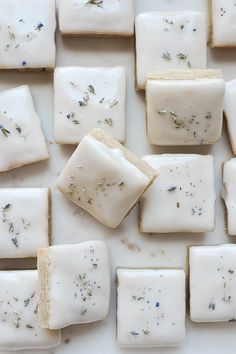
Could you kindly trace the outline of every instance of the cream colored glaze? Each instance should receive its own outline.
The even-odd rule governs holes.
[[[59,0],[59,21],[60,31],[64,34],[75,34],[110,35],[121,35],[130,36],[134,34],[134,0],[110,0],[96,1],[94,5],[87,0]]]
[[[158,171],[158,178],[144,195],[141,200],[140,205],[140,231],[148,233],[163,233],[186,232],[206,232],[213,231],[215,226],[215,219],[214,221],[216,196],[214,180],[214,169],[212,156],[208,156],[187,154],[165,154],[161,155],[150,155],[143,158],[152,167]]]
[[[146,92],[147,102],[147,133],[150,144],[159,145],[189,145],[212,144],[217,142],[221,138],[225,85],[223,79],[196,79],[192,80],[148,80]]]
[[[191,320],[195,322],[216,322],[225,321],[232,322],[236,320],[236,299],[235,295],[236,291],[236,245],[230,244],[217,246],[190,247],[190,252],[190,312]]]
[[[105,225],[112,228],[117,227],[122,221],[129,211],[138,200],[144,191],[150,183],[150,179],[135,166],[127,160],[119,149],[111,148],[89,135],[87,135],[82,141],[73,154],[59,177],[57,184],[60,191],[68,198],[91,214],[98,220]]]
[[[35,162],[41,161],[49,158],[47,147],[41,127],[40,119],[35,110],[33,100],[28,86],[19,86],[19,87],[7,90],[0,93],[0,153],[1,157],[0,162],[0,172],[6,171],[18,167]]]
[[[206,17],[203,13],[187,11],[181,12],[146,12],[141,14],[136,17],[136,35],[137,77],[137,87],[144,90],[148,75],[158,70],[179,69],[205,69],[207,66],[207,40]]]
[[[107,316],[109,310],[110,298],[110,269],[107,245],[101,241],[91,241],[75,245],[61,245],[48,248],[48,256],[51,262],[48,272],[50,307],[49,322],[49,328],[54,329],[62,328],[77,323],[87,323],[102,320]]]
[[[227,126],[231,144],[232,149],[234,154],[236,154],[236,79],[235,79],[226,83],[226,90],[225,95],[224,110],[227,122]]]
[[[54,35],[56,27],[55,10],[55,0],[1,0],[0,5],[0,69],[54,68],[56,51],[54,39]]]
[[[117,269],[117,276],[118,283],[117,294],[117,336],[118,344],[122,347],[149,347],[176,346],[181,345],[185,338],[185,272],[181,270],[162,269],[158,270],[146,269]]]
[[[211,13],[212,19],[212,47],[236,47],[236,4],[234,0],[211,0],[212,6]]]
[[[13,188],[5,189],[0,189],[0,258],[13,258],[36,257],[38,249],[49,245],[48,226],[48,217],[49,213],[48,206],[48,188]]]
[[[55,139],[58,144],[78,144],[86,134],[95,128],[101,128],[107,133],[116,139],[121,142],[125,142],[125,115],[126,93],[126,73],[124,67],[113,67],[109,68],[101,67],[60,67],[55,69],[54,80],[55,133]]]
[[[222,198],[224,199],[227,210],[227,230],[229,235],[236,236],[236,158],[233,158],[225,163],[224,165],[223,172],[223,179]]]
[[[0,345],[0,350],[7,350],[40,349],[44,349],[57,346],[60,342],[60,331],[50,331],[39,327],[38,320],[38,275],[36,270],[27,270],[25,271],[0,271]]]

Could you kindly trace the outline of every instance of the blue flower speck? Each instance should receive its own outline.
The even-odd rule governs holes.
[[[41,23],[39,23],[36,28],[36,29],[40,31],[42,27],[43,27],[45,26]]]
[[[156,308],[159,308],[160,307],[160,303],[158,301],[156,304]]]

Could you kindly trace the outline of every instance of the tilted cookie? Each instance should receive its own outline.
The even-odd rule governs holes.
[[[80,35],[103,36],[132,36],[134,33],[134,0],[59,0],[59,24],[60,30],[63,35]]]
[[[35,111],[35,109],[31,93],[28,86],[21,86],[0,93],[0,149],[1,153],[0,166],[0,172],[9,170],[39,161],[45,160],[49,158],[48,150],[42,130],[39,117]]]
[[[0,258],[15,258],[36,257],[38,249],[49,245],[49,227],[48,223],[49,213],[49,190],[46,188],[0,188]]]
[[[234,158],[224,163],[223,170],[223,180],[222,197],[224,200],[226,206],[227,218],[227,230],[228,234],[232,236],[236,236],[236,182],[235,184],[236,178],[236,158]]]
[[[152,347],[175,346],[181,345],[185,338],[185,296],[185,271],[178,269],[125,269],[119,268],[117,272],[117,336],[118,344],[122,347]]]
[[[50,331],[47,329],[42,329],[39,324],[38,319],[38,274],[36,270],[27,270],[23,271],[0,271],[0,281],[1,285],[0,290],[0,299],[1,303],[0,308],[0,350],[14,350],[37,349],[44,349],[57,346],[60,342],[60,331]]]
[[[148,164],[134,155],[102,130],[94,129],[89,135],[85,136],[69,160],[57,181],[57,187],[65,196],[76,204],[84,209],[105,225],[112,228],[116,228],[122,221],[138,201],[143,194],[153,182],[157,174]]]
[[[214,168],[212,156],[208,156],[189,154],[165,154],[161,155],[153,155],[145,156],[143,159],[155,169],[158,175],[158,178],[147,192],[145,193],[140,202],[140,232],[151,233],[198,232],[209,232],[214,230],[215,224],[215,206],[216,196],[214,180]]]
[[[68,326],[72,324],[93,322],[102,320],[108,315],[110,300],[110,269],[107,245],[101,241],[90,241],[79,244],[54,246],[47,248],[42,248],[38,254],[38,263],[40,294],[39,309],[39,319],[40,323],[43,328],[58,329]]]
[[[147,133],[150,144],[159,145],[192,145],[211,144],[215,143],[221,138],[223,115],[223,111],[225,87],[224,81],[220,70],[198,70],[178,71],[158,72],[147,81],[146,91],[147,109]]]
[[[0,5],[0,40],[1,44],[0,51],[0,69],[15,69],[19,70],[38,69],[48,69],[52,70],[55,64],[56,47],[54,39],[56,26],[55,9],[55,0],[1,0]]]
[[[101,128],[120,142],[124,143],[125,139],[125,115],[126,93],[126,73],[124,67],[59,67],[55,69],[54,78],[54,96],[55,118],[55,139],[58,144],[78,144],[86,134],[95,128]]]
[[[236,47],[236,30],[235,26],[236,20],[236,4],[234,0],[209,0],[209,11],[211,15],[211,45],[213,48],[218,47],[227,47],[232,48]]]
[[[215,246],[190,247],[189,255],[190,273],[190,317],[193,322],[220,322],[224,321],[229,322],[236,322],[236,303],[235,299],[236,287],[236,245],[230,244],[225,245]]]
[[[145,89],[147,77],[154,72],[162,70],[177,69],[185,70],[192,69],[205,69],[207,66],[207,38],[206,17],[204,13],[190,11],[176,12],[147,12],[139,14],[136,18],[136,71],[137,89]]]

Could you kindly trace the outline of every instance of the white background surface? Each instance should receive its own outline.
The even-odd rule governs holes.
[[[164,235],[142,235],[138,233],[137,212],[136,207],[129,216],[117,230],[112,231],[104,227],[80,209],[65,199],[55,188],[56,179],[75,147],[59,147],[53,141],[53,97],[52,74],[44,73],[16,73],[10,72],[0,73],[0,91],[23,84],[30,85],[35,101],[37,110],[41,117],[51,153],[51,160],[25,167],[0,175],[0,187],[52,187],[52,231],[53,243],[75,243],[87,240],[97,239],[106,240],[110,249],[113,272],[111,309],[109,316],[104,322],[80,326],[72,326],[64,330],[62,344],[58,348],[44,351],[27,351],[33,354],[43,353],[50,354],[79,354],[173,354],[234,354],[236,350],[236,325],[232,323],[212,324],[194,324],[187,320],[187,335],[185,345],[179,348],[147,349],[133,349],[124,350],[119,348],[116,343],[116,327],[115,305],[116,299],[114,270],[118,266],[185,267],[187,250],[188,245],[214,244],[234,242],[236,239],[228,237],[224,230],[224,208],[220,196],[222,163],[232,156],[227,134],[224,126],[224,134],[221,142],[212,147],[174,148],[158,148],[149,146],[146,138],[145,125],[145,107],[144,94],[135,92],[134,77],[134,39],[68,38],[63,40],[57,33],[57,65],[65,66],[74,65],[102,66],[125,65],[128,75],[127,112],[127,147],[140,156],[151,153],[172,152],[213,154],[215,158],[215,171],[217,191],[216,220],[216,228],[215,232],[203,235],[196,234]],[[207,0],[135,0],[136,13],[151,10],[207,10]],[[209,68],[222,68],[226,80],[236,78],[236,50],[222,49],[209,50]],[[15,262],[0,262],[1,268],[8,266],[15,267]],[[47,47],[42,49],[42,56]]]

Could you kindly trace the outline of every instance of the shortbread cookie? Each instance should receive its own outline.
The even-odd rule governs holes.
[[[224,104],[224,111],[227,123],[227,127],[230,140],[233,153],[236,154],[236,102],[236,79],[233,80],[226,83],[225,101]]]
[[[113,67],[109,68],[101,67],[61,67],[55,69],[54,80],[54,94],[55,116],[55,139],[58,144],[78,144],[86,134],[96,127],[102,129],[122,143],[125,141],[125,113],[126,91],[126,73],[124,67]]]
[[[110,298],[110,267],[107,247],[105,243],[101,241],[91,241],[75,245],[62,245],[43,248],[39,251],[38,258],[38,265],[40,289],[39,316],[40,323],[43,328],[57,329],[78,323],[87,323],[102,320],[107,316],[109,308]]]
[[[82,35],[105,36],[132,36],[134,33],[134,0],[59,0],[59,24],[60,30],[63,35]]]
[[[53,69],[55,62],[55,57],[56,51],[54,38],[56,25],[55,12],[55,0],[1,0],[0,5],[0,69]]]
[[[235,299],[236,287],[236,245],[228,244],[229,245],[213,246],[191,247],[189,259],[190,263],[190,316],[192,321],[197,322],[219,322],[221,321],[236,322],[236,303]]]
[[[213,231],[215,226],[215,205],[216,195],[214,181],[214,169],[212,156],[208,156],[188,154],[164,154],[162,155],[153,155],[145,156],[144,160],[152,166],[158,172],[158,179],[142,198],[140,204],[140,231],[147,233],[163,233],[186,232],[196,233]]]
[[[101,130],[95,129],[83,139],[73,154],[59,177],[57,184],[59,190],[68,198],[76,204],[87,211],[103,224],[112,228],[116,228],[122,221],[132,208],[138,201],[142,195],[151,184],[156,176],[156,172],[145,162],[135,156],[115,140]]]
[[[33,100],[28,86],[21,86],[0,93],[0,149],[1,153],[0,166],[0,172],[9,170],[29,164],[47,159],[49,158],[48,150],[41,127],[41,123],[39,117],[35,111]]]
[[[217,142],[221,138],[225,86],[221,71],[217,70],[191,70],[186,73],[182,71],[159,72],[151,79],[147,81],[146,93],[147,105],[147,133],[150,144],[159,145],[191,145],[212,144]]]
[[[138,15],[136,19],[136,51],[137,61],[136,65],[137,69],[137,89],[144,89],[149,75],[156,71],[160,70],[179,69],[184,70],[191,69],[205,69],[207,66],[207,37],[206,18],[205,14],[198,12],[185,11],[181,12],[148,12]]]
[[[49,218],[48,197],[48,188],[4,188],[0,190],[0,258],[13,258],[36,257],[38,249],[42,247],[47,247],[49,244],[48,216]]]
[[[46,329],[42,329],[39,325],[38,318],[38,274],[36,270],[27,270],[23,271],[0,271],[0,302],[0,350],[13,350],[36,349],[44,349],[54,347],[60,343],[60,331],[50,331]]]
[[[183,270],[169,269],[162,269],[158,270],[150,269],[121,269],[120,267],[117,271],[117,336],[118,344],[122,347],[151,347],[174,346],[181,345],[185,338],[185,274]]]
[[[211,45],[214,49],[214,47],[236,47],[236,29],[235,25],[236,21],[236,4],[234,0],[209,0],[210,6],[209,10],[211,14]]]
[[[236,234],[236,182],[235,184],[236,178],[236,158],[233,158],[225,163],[223,169],[223,179],[222,198],[224,199],[227,211],[227,230],[229,235],[235,236]]]

